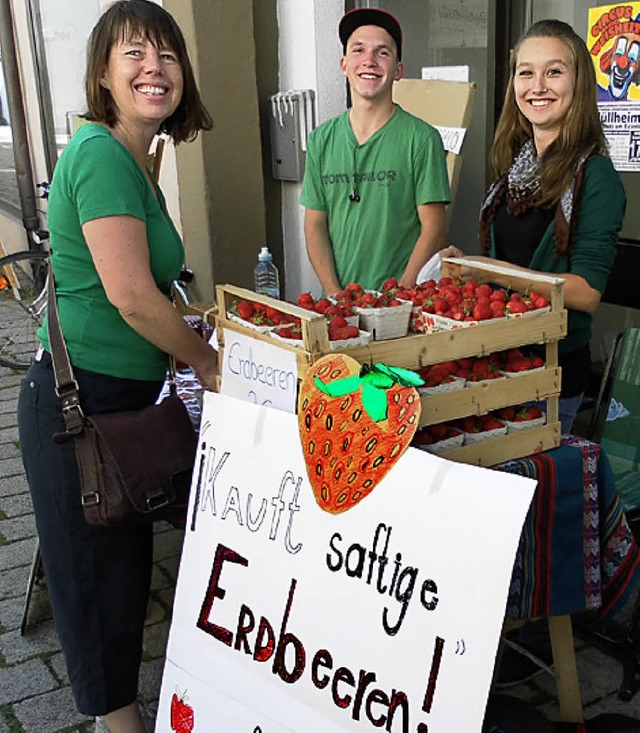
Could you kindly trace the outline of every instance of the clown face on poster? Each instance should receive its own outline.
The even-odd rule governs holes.
[[[605,5],[589,9],[589,29],[587,43],[594,64],[598,88],[598,106],[609,149],[609,153],[616,169],[620,171],[640,171],[640,1]]]
[[[206,393],[183,552],[181,560],[156,727],[157,733],[335,733],[339,731],[441,733],[480,731],[502,625],[514,556],[536,482],[506,473],[454,463],[411,447],[400,451],[394,446],[385,454],[393,465],[365,490],[331,497],[329,474],[346,470],[345,487],[368,464],[383,462],[375,455],[385,437],[368,428],[359,436],[348,430],[334,441],[326,432],[338,425],[341,408],[360,421],[363,412],[344,391],[338,396],[311,397],[297,415],[218,394]],[[386,418],[399,436],[414,417],[410,398],[394,396],[399,409]]]

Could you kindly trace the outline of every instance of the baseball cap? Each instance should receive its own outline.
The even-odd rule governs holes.
[[[356,29],[362,26],[369,25],[377,26],[386,30],[396,43],[398,59],[401,59],[402,51],[402,29],[397,19],[391,14],[384,10],[373,8],[356,8],[346,13],[342,18],[339,24],[339,37],[345,51],[347,44],[349,38]]]

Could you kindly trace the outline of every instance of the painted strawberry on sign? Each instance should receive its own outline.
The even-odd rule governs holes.
[[[411,441],[418,426],[421,406],[420,398],[415,388],[424,382],[415,372],[379,364],[365,368],[344,353],[324,356],[309,370],[300,388],[298,417],[301,440],[308,476],[318,504],[325,511],[336,514],[350,509],[367,496],[398,460]]]
[[[186,693],[180,697],[177,693],[173,693],[171,701],[170,722],[172,731],[176,733],[191,733],[194,727],[194,712],[191,706],[185,702]]]

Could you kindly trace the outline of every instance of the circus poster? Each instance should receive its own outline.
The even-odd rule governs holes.
[[[587,43],[594,64],[598,88],[598,106],[612,160],[618,171],[640,171],[640,2],[610,4],[589,9],[589,23]]]

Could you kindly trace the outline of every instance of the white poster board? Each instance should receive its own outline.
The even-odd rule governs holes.
[[[370,495],[350,510],[336,515],[321,511],[311,491],[300,446],[297,416],[206,392],[201,433],[156,727],[157,733],[170,733],[174,730],[213,733],[336,733],[340,731],[415,731],[419,733],[479,732],[489,689],[517,543],[535,485],[533,480],[450,462],[410,447]]]

